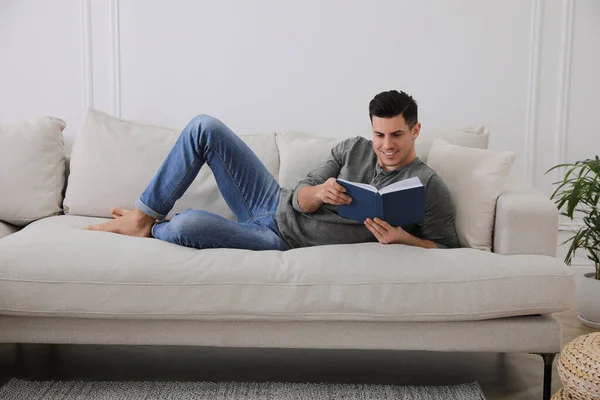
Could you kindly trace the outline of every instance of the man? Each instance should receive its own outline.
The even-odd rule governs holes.
[[[403,244],[428,248],[448,248],[459,247],[454,221],[454,208],[449,192],[440,177],[416,157],[415,145],[421,126],[417,117],[417,104],[409,94],[393,90],[376,95],[368,106],[372,127],[372,142],[360,136],[346,139],[333,148],[327,160],[298,184],[294,191],[282,188],[246,144],[219,120],[205,115],[196,116],[184,129],[168,156],[131,211],[117,208],[111,210],[115,219],[103,224],[87,226],[87,230],[98,230],[134,236],[151,237],[194,248],[237,248],[255,250],[284,250],[308,246],[379,241],[385,244]],[[357,222],[340,217],[337,213],[337,206],[352,202],[343,187],[336,182],[336,178],[371,184],[379,189],[395,182],[415,176],[419,177],[425,188],[425,217],[422,223],[397,228],[379,219]],[[173,217],[171,221],[164,221],[165,217],[191,184],[204,162],[209,164],[223,197],[237,218],[236,222],[202,210],[187,209]]]

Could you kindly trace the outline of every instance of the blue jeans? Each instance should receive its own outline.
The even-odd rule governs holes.
[[[159,221],[152,228],[152,236],[158,239],[193,248],[233,248],[255,250],[288,250],[288,246],[283,239],[276,222],[275,215],[280,196],[279,184],[249,147],[222,122],[207,115],[198,115],[185,127],[169,154],[135,205],[138,209]],[[163,221],[176,202],[185,192],[197,175],[201,167],[206,161],[214,175],[220,191],[228,205],[237,218],[237,223],[221,216],[201,210],[189,209],[177,214],[169,221]]]

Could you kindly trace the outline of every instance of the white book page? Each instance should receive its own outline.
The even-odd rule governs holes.
[[[391,192],[409,189],[423,186],[419,178],[417,177],[412,177],[392,184],[387,186],[379,191],[380,194],[383,194]]]
[[[343,179],[336,179],[338,180],[345,183],[362,188],[377,193],[377,189],[373,186],[366,184],[348,181]]]

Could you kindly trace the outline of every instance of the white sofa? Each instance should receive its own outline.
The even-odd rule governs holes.
[[[571,270],[555,257],[558,216],[555,206],[545,196],[524,185],[508,185],[498,197],[494,214],[492,252],[468,248],[427,250],[408,246],[371,243],[303,248],[285,252],[220,249],[196,250],[149,238],[137,238],[80,229],[107,219],[112,206],[131,207],[174,142],[178,131],[120,120],[90,109],[74,146],[66,191],[57,190],[66,163],[60,138],[56,141],[56,127],[50,128],[51,146],[30,151],[55,152],[55,161],[29,156],[27,165],[43,162],[39,170],[52,171],[52,178],[21,188],[24,193],[1,199],[0,218],[23,227],[0,223],[0,343],[149,344],[206,346],[512,352],[538,353],[544,356],[546,395],[549,399],[550,368],[554,354],[561,350],[561,327],[551,314],[573,307],[573,278]],[[318,164],[339,139],[316,138],[296,131],[242,136],[283,186],[291,187]],[[189,207],[202,208],[233,218],[219,193],[209,169],[205,166],[192,186],[170,215]],[[486,128],[424,132],[418,140],[417,154],[425,161],[434,137],[465,146],[487,148],[488,136]],[[0,175],[4,190],[11,179],[29,179],[16,163],[11,174]],[[45,207],[56,207],[45,217],[35,216],[36,202],[46,202]],[[39,198],[34,195],[42,185],[51,185]],[[24,151],[14,144],[11,153]]]

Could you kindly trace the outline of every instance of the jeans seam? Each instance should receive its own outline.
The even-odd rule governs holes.
[[[252,222],[257,219],[264,217],[269,217],[267,216],[275,217],[277,213],[273,212],[272,213],[268,213],[254,216],[247,222]]]
[[[223,158],[219,153],[211,144],[207,144],[207,147],[215,153],[221,161],[225,169],[229,175],[232,181],[234,186],[238,192],[243,202],[247,209],[248,213],[250,217],[250,221],[255,218],[254,217],[252,211],[247,202],[239,187],[238,187],[237,183],[228,167]]]
[[[163,207],[166,202],[170,200],[170,199],[176,191],[180,188],[182,184],[188,176],[190,172],[192,170],[199,160],[199,158],[196,158],[190,167],[189,167],[184,176],[173,191],[167,197],[160,205],[161,209]],[[160,212],[157,213],[160,214]]]

